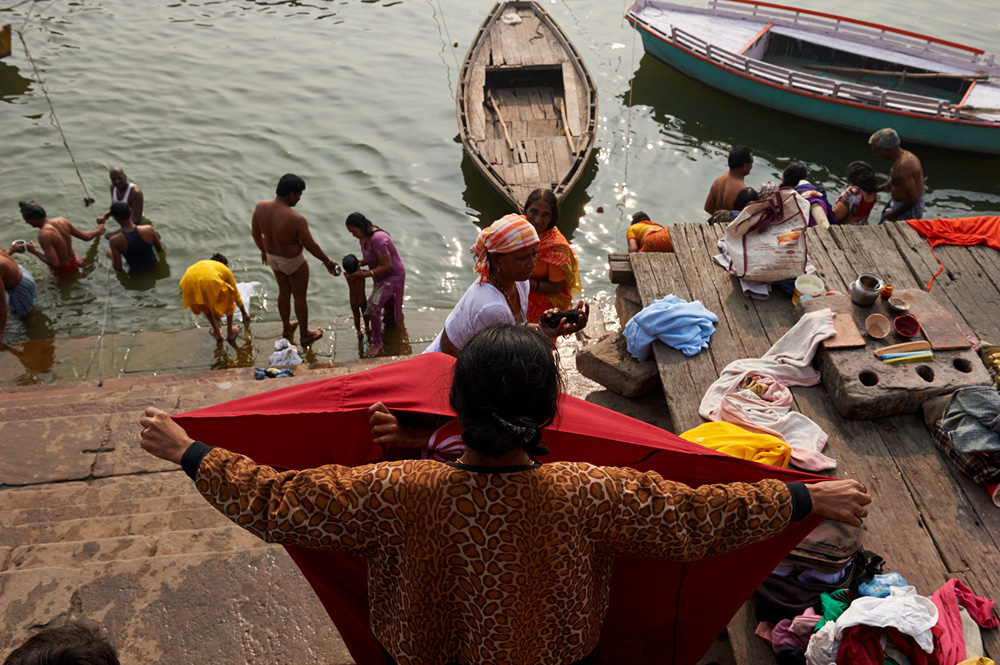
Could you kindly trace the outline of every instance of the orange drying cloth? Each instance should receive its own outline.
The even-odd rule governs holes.
[[[203,260],[194,264],[185,272],[180,281],[183,300],[183,308],[190,308],[194,314],[200,314],[209,309],[218,317],[234,314],[236,303],[242,308],[242,304],[233,274],[227,266],[220,262],[212,260]]]
[[[1000,216],[980,216],[949,219],[918,219],[906,221],[916,232],[928,240],[933,252],[933,248],[942,244],[969,246],[984,244],[1000,251]],[[928,292],[935,277],[943,271],[943,264],[938,260],[941,269],[931,277],[927,287]]]
[[[932,247],[942,244],[946,244],[968,246],[980,244],[985,244],[1000,251],[1000,216],[980,216],[949,219],[930,219],[906,220],[909,225],[922,236],[928,240]]]

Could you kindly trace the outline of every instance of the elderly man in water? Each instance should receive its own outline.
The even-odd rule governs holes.
[[[38,250],[34,242],[27,242],[25,249],[45,263],[53,275],[60,278],[72,275],[83,266],[83,259],[72,250],[72,238],[89,241],[103,233],[105,229],[103,222],[91,231],[81,231],[65,218],[61,217],[48,218],[43,207],[33,202],[19,202],[21,214],[25,222],[38,230]]]
[[[144,196],[142,190],[136,185],[130,182],[122,167],[116,166],[109,169],[111,203],[125,203],[128,207],[132,223],[137,225],[141,223],[144,209]],[[112,214],[110,208],[97,220],[105,223]]]
[[[924,177],[920,161],[914,154],[900,147],[900,138],[896,131],[890,128],[884,128],[873,133],[869,139],[869,143],[876,155],[892,162],[890,179],[879,187],[879,191],[888,191],[891,195],[891,199],[884,209],[880,222],[923,218],[925,206],[924,195]]]

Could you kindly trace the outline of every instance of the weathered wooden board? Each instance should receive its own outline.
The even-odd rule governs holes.
[[[824,387],[793,388],[795,408],[815,421],[830,436],[824,452],[839,462],[832,475],[864,481],[874,499],[866,525],[868,530],[865,546],[886,558],[886,570],[899,571],[920,593],[929,596],[951,576],[964,580],[977,594],[1000,600],[1000,513],[982,488],[968,479],[940,454],[918,416],[899,416],[868,421],[847,421],[835,411]],[[676,254],[610,255],[612,265],[629,259],[643,305],[672,292],[685,299],[698,298],[721,319],[709,351],[690,359],[663,345],[653,344],[669,409],[678,432],[701,421],[696,411],[712,374],[739,357],[759,357],[797,321],[799,311],[782,295],[773,294],[768,301],[752,301],[742,295],[737,280],[711,262],[722,228],[698,224],[681,224],[670,227]],[[906,224],[888,224],[877,227],[850,227],[808,230],[810,256],[827,288],[846,293],[846,286],[861,272],[873,272],[890,279],[896,288],[923,287],[939,267],[926,242]],[[1000,253],[985,247],[959,248],[936,249],[946,269],[935,281],[932,294],[942,309],[951,312],[963,328],[970,324],[977,335],[990,340],[1000,339]],[[770,646],[755,635],[752,602],[733,618],[728,630],[736,661],[742,665],[775,662]],[[1000,631],[983,631],[987,655],[1000,656]],[[615,271],[616,280],[629,273],[624,267]]]

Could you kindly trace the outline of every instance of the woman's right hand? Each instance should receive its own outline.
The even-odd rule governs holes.
[[[539,330],[551,338],[572,334],[586,327],[589,317],[589,304],[582,300],[577,303],[578,319],[576,323],[572,324],[567,321],[565,317],[561,319],[559,325],[553,328],[539,323]],[[557,309],[552,309],[545,312],[546,314],[552,312],[558,313]]]

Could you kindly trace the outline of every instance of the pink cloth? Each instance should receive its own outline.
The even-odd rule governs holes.
[[[959,607],[963,606],[981,628],[997,628],[1000,623],[993,613],[994,601],[974,594],[969,587],[956,578],[952,578],[933,594],[931,599],[940,612],[936,628],[942,629],[933,651],[939,662],[945,665],[957,663],[965,659],[967,655]]]
[[[811,607],[806,609],[804,613],[792,619],[783,619],[776,624],[771,632],[771,642],[776,655],[782,648],[791,648],[804,651],[821,617]]]
[[[820,374],[810,366],[820,343],[835,334],[832,310],[825,309],[803,315],[799,321],[760,358],[741,359],[730,363],[704,395],[699,410],[700,416],[711,421],[727,421],[750,430],[778,436],[792,447],[791,463],[801,469],[819,471],[836,468],[836,461],[820,453],[829,437],[816,423],[802,414],[791,410],[792,396],[789,386],[809,386],[819,384]],[[759,376],[772,385],[761,396],[740,388],[747,375]]]

